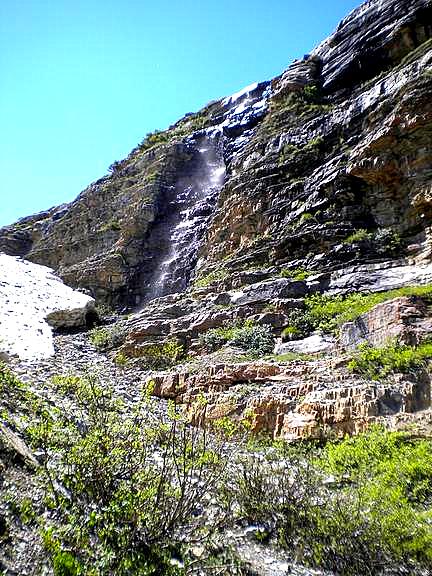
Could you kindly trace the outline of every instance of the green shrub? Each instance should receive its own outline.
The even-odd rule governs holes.
[[[245,324],[244,326],[235,330],[233,336],[230,341],[232,345],[237,346],[250,353],[257,356],[262,356],[273,351],[274,345],[274,339],[271,331],[271,327],[267,325],[261,325]]]
[[[274,341],[270,327],[266,325],[257,325],[249,321],[247,321],[242,324],[217,328],[210,330],[200,336],[200,343],[207,351],[211,352],[221,348],[224,344],[229,343],[230,345],[239,347],[253,356],[258,357],[272,352],[274,345]]]
[[[387,573],[414,573],[416,568],[431,566],[432,558],[431,504],[432,484],[432,445],[430,441],[415,441],[400,433],[386,432],[378,427],[368,433],[327,444],[323,449],[313,448],[307,452],[300,448],[282,446],[275,451],[242,457],[239,474],[234,477],[233,491],[240,517],[249,523],[257,524],[266,532],[277,537],[280,544],[299,562],[347,576],[383,575]]]
[[[228,271],[224,268],[220,268],[204,276],[197,278],[194,282],[194,287],[199,288],[203,288],[220,281],[226,279],[229,275]]]
[[[139,145],[139,149],[142,151],[152,148],[152,147],[167,143],[170,139],[170,134],[168,130],[164,131],[156,130],[147,134]]]
[[[320,148],[323,146],[324,142],[324,138],[322,136],[318,136],[308,141],[306,145],[305,145],[303,149],[307,150],[311,150]]]
[[[313,330],[314,326],[310,319],[309,314],[307,310],[297,309],[292,309],[287,313],[288,321],[289,325],[287,329],[288,331],[288,335],[295,333],[298,338],[301,338],[306,336]],[[282,338],[286,335],[282,331]]]
[[[118,366],[124,367],[125,366],[128,364],[129,360],[127,356],[121,352],[118,352],[114,357],[113,362]]]
[[[354,244],[360,242],[369,242],[379,254],[395,254],[401,249],[402,241],[398,233],[390,229],[385,228],[381,228],[372,232],[365,229],[360,229],[356,231],[343,240],[343,243],[348,244]]]
[[[8,394],[14,391],[18,390],[22,390],[25,386],[9,368],[4,363],[0,361],[0,393],[4,393]]]
[[[97,349],[102,350],[107,350],[115,347],[120,344],[123,340],[124,336],[124,332],[117,326],[116,325],[109,327],[101,327],[92,329],[89,334],[89,340]]]
[[[113,218],[110,219],[110,220],[100,227],[98,231],[102,233],[110,231],[119,231],[121,230],[121,226],[119,221]]]
[[[292,159],[297,155],[300,150],[300,148],[296,145],[288,143],[285,143],[279,153],[279,164],[282,164]]]
[[[64,411],[42,412],[29,430],[33,445],[43,454],[43,486],[47,498],[55,502],[55,514],[44,515],[43,542],[51,560],[54,573],[60,576],[158,575],[173,576],[185,573],[194,543],[199,540],[202,546],[211,545],[210,538],[221,517],[217,507],[210,512],[202,496],[207,493],[217,494],[224,472],[221,448],[216,441],[209,447],[205,433],[188,426],[171,403],[164,418],[149,405],[148,392],[130,413],[126,413],[124,405],[118,402],[109,389],[94,378],[74,379],[75,392],[71,391],[77,409],[70,414]],[[185,570],[171,561],[174,556],[185,563]]]
[[[389,291],[367,294],[355,293],[344,296],[333,296],[318,294],[305,297],[305,310],[294,310],[288,314],[289,318],[289,324],[299,329],[303,336],[314,330],[321,330],[325,332],[337,333],[340,326],[346,322],[352,321],[373,308],[377,304],[402,296],[419,296],[428,301],[432,298],[432,285],[405,287]]]
[[[375,380],[381,380],[394,373],[405,373],[418,371],[426,366],[426,361],[432,358],[432,342],[425,342],[417,347],[403,345],[393,341],[382,347],[374,347],[367,343],[362,344],[358,347],[358,351],[348,365],[348,369],[354,372]]]
[[[281,277],[285,278],[289,278],[298,281],[303,281],[307,279],[310,275],[310,272],[309,272],[302,268],[289,269],[283,268],[280,273]]]
[[[284,328],[281,334],[282,338],[284,339],[288,339],[288,340],[296,338],[300,338],[302,334],[301,330],[298,327],[294,326],[289,326],[285,328]]]
[[[358,229],[342,241],[347,244],[352,244],[369,240],[371,240],[373,236],[373,234],[369,232],[365,229]]]
[[[384,253],[395,254],[400,250],[402,245],[402,241],[398,233],[390,229],[385,228],[381,228],[376,230],[373,236],[373,242],[378,253]]]
[[[159,344],[147,345],[140,350],[137,355],[147,368],[155,370],[159,370],[169,368],[175,365],[181,360],[184,354],[184,349],[182,344],[175,339],[172,339]]]

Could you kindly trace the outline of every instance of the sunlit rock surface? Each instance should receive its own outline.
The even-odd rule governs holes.
[[[55,275],[51,269],[0,253],[0,350],[7,355],[17,355],[24,360],[49,357],[54,354],[52,328],[67,328],[84,326],[95,317],[94,300],[90,297],[67,286]]]

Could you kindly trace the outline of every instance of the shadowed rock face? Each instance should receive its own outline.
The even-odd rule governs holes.
[[[255,84],[223,100],[212,102],[196,114],[189,114],[166,131],[146,139],[125,159],[112,165],[112,173],[89,186],[74,202],[19,221],[0,230],[0,251],[53,267],[69,285],[88,288],[97,299],[119,306],[134,306],[166,293],[183,291],[196,275],[207,275],[223,265],[231,277],[252,267],[301,267],[318,272],[336,270],[348,265],[409,257],[413,263],[430,260],[432,203],[432,8],[429,0],[375,0],[366,2],[342,21],[335,33],[302,60],[294,62],[281,76],[268,83]],[[360,242],[342,242],[357,229],[366,229],[369,235]]]

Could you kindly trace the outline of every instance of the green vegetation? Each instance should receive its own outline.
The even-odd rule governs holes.
[[[272,355],[265,358],[268,359],[276,359],[279,363],[297,361],[297,360],[310,361],[315,359],[317,355],[311,355],[306,353],[296,352],[288,352],[283,354],[277,355]]]
[[[220,512],[216,509],[212,510],[214,517],[205,524],[208,508],[202,498],[205,493],[217,493],[225,469],[217,442],[209,449],[206,434],[187,425],[174,406],[170,405],[163,421],[149,409],[149,388],[142,401],[126,414],[123,404],[113,397],[112,391],[92,377],[68,378],[67,385],[76,406],[76,413],[69,416],[62,410],[43,411],[28,431],[34,445],[43,455],[43,483],[46,504],[56,512],[44,515],[42,532],[44,545],[49,555],[55,576],[162,575],[171,576],[184,574],[191,557],[192,544],[197,541],[208,542],[212,531],[219,520]],[[204,554],[200,559],[204,563],[208,557]]]
[[[277,537],[280,545],[288,551],[300,562],[348,576],[366,576],[382,574],[387,570],[396,569],[412,573],[416,567],[432,565],[431,501],[432,491],[432,445],[430,441],[413,441],[401,433],[391,433],[375,427],[368,433],[339,442],[329,443],[321,450],[310,445],[296,447],[280,445],[278,451],[269,453],[264,461],[262,452],[255,458],[251,455],[244,457],[240,474],[235,478],[234,497],[238,505],[240,518],[261,527],[261,533]]]
[[[400,344],[395,341],[381,347],[374,347],[367,343],[360,345],[357,352],[347,367],[353,372],[357,373],[374,380],[381,380],[393,373],[402,373],[415,372],[425,367],[428,360],[432,359],[432,342],[428,341],[423,343],[416,347]]]
[[[310,275],[311,273],[306,270],[302,268],[289,269],[283,268],[280,273],[281,277],[285,278],[289,278],[293,280],[299,281],[303,281],[307,279]]]
[[[113,348],[121,343],[124,337],[123,331],[116,325],[108,327],[101,327],[92,329],[89,334],[89,339],[92,344],[99,350],[107,350]]]
[[[184,357],[184,349],[182,344],[175,339],[171,339],[164,342],[147,345],[136,351],[135,356],[137,358],[148,368],[154,370],[160,370],[169,368],[179,363],[179,361]]]
[[[294,144],[288,143],[283,146],[279,153],[279,166],[293,159],[300,153],[303,151],[306,152],[310,152],[314,150],[318,150],[323,147],[324,140],[321,136],[317,136],[319,137],[314,138],[309,141],[303,146],[299,146]]]
[[[322,96],[319,87],[315,85],[309,85],[302,90],[296,92],[292,91],[281,97],[272,100],[271,105],[271,112],[283,111],[285,112],[289,111],[294,113],[301,118],[314,114],[327,112],[331,107]]]
[[[279,165],[281,165],[287,162],[295,157],[300,150],[299,146],[293,144],[287,143],[283,145],[283,146],[279,153]]]
[[[369,231],[363,228],[357,230],[344,239],[343,243],[350,245],[363,242],[368,242],[379,254],[395,254],[401,249],[402,241],[398,233],[390,229],[383,228],[373,231]]]
[[[281,335],[283,339],[290,339],[301,338],[302,334],[301,330],[297,327],[292,325],[287,327],[282,331]]]
[[[2,362],[0,362],[0,394],[11,394],[15,391],[24,389],[24,385],[6,365]]]
[[[142,151],[147,150],[155,146],[159,146],[159,145],[167,143],[170,139],[170,134],[168,130],[163,131],[155,130],[155,131],[148,133],[144,138],[139,145],[139,149]]]
[[[95,308],[97,315],[99,319],[103,319],[113,315],[115,314],[115,310],[108,304],[103,302],[98,302]]]
[[[110,231],[119,231],[121,230],[121,226],[118,220],[112,218],[99,228],[98,232],[102,233]]]
[[[300,223],[303,223],[314,219],[314,215],[312,213],[308,212],[304,212],[301,216],[300,219]]]
[[[304,149],[308,149],[308,150],[321,148],[324,143],[324,140],[322,136],[318,136],[314,138],[308,141],[308,142],[304,147]]]
[[[227,343],[233,346],[239,347],[247,352],[252,356],[259,357],[272,352],[274,345],[274,340],[269,326],[265,325],[257,325],[249,321],[243,323],[239,323],[234,325],[211,329],[200,336],[200,344],[209,352],[217,350]]]
[[[26,437],[39,456],[42,498],[36,503],[27,496],[10,492],[3,502],[22,525],[39,528],[54,576],[184,576],[188,574],[247,574],[217,530],[242,525],[257,525],[254,535],[258,542],[276,541],[288,559],[345,576],[383,576],[387,574],[426,574],[432,565],[432,441],[374,427],[360,436],[336,441],[289,444],[263,439],[242,444],[239,451],[227,450],[226,440],[241,442],[250,428],[251,412],[239,424],[225,417],[213,423],[211,444],[205,430],[189,427],[172,402],[164,414],[151,408],[152,382],[145,389],[141,399],[128,407],[94,376],[63,375],[52,378],[56,391],[66,395],[74,408],[70,411],[53,407],[52,403],[32,398],[32,411],[24,421]],[[0,399],[27,388],[4,365],[0,365]],[[421,360],[432,356],[432,343],[416,349]],[[202,395],[197,401],[205,411],[207,399]],[[413,367],[409,355],[401,363]],[[200,553],[195,553],[198,541]]]
[[[193,284],[195,288],[204,288],[213,284],[220,281],[224,280],[229,277],[229,272],[224,268],[220,268],[216,270],[207,274],[207,275],[199,277],[195,280]]]
[[[369,232],[365,229],[358,229],[342,241],[347,244],[352,244],[363,241],[370,240],[373,236],[373,234]]]
[[[345,322],[352,321],[372,309],[375,305],[397,297],[406,296],[419,296],[428,300],[432,299],[432,285],[406,287],[389,291],[367,294],[355,293],[344,296],[330,296],[318,294],[310,296],[305,299],[305,310],[292,310],[289,315],[289,325],[297,328],[304,336],[314,330],[321,330],[325,332],[336,333],[339,327]]]
[[[123,367],[127,365],[129,361],[128,357],[124,354],[122,352],[118,352],[114,357],[113,362],[118,366]]]

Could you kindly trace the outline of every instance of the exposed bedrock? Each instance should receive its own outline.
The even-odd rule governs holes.
[[[204,351],[201,336],[210,330],[251,325],[266,326],[279,354],[286,352],[324,354],[309,365],[305,359],[291,369],[276,360],[279,372],[267,377],[250,376],[254,363],[241,369],[243,374],[226,383],[236,371],[227,360],[221,370],[212,368],[197,375],[158,375],[157,388],[162,396],[177,397],[196,421],[225,412],[240,418],[251,408],[256,417],[254,430],[267,429],[275,436],[298,437],[329,427],[339,432],[358,431],[375,419],[414,413],[429,408],[430,386],[427,373],[412,379],[404,376],[382,385],[358,379],[331,363],[365,340],[376,346],[393,337],[415,345],[430,333],[430,317],[425,303],[405,297],[383,303],[341,328],[341,334],[306,333],[304,338],[282,338],[282,331],[291,328],[289,319],[305,310],[308,298],[315,294],[341,297],[354,292],[377,292],[432,283],[432,6],[430,0],[370,0],[348,15],[329,38],[270,82],[255,83],[226,98],[209,103],[200,112],[187,114],[167,130],[150,134],[124,159],[110,166],[110,174],[93,183],[72,202],[23,219],[0,230],[0,251],[53,268],[68,285],[87,289],[97,301],[136,312],[119,322],[122,334],[119,352],[134,361],[171,341],[183,346],[185,352],[198,358]],[[205,416],[195,412],[192,388],[209,395]],[[236,400],[225,396],[244,384],[256,386]]]
[[[212,102],[196,114],[189,114],[164,132],[146,138],[126,159],[112,164],[112,173],[88,187],[74,202],[25,219],[0,231],[0,250],[53,267],[68,284],[88,288],[97,299],[121,306],[133,306],[166,293],[183,291],[193,279],[223,267],[230,273],[255,267],[288,266],[324,271],[367,262],[379,262],[401,257],[414,262],[431,261],[432,143],[432,94],[431,5],[428,0],[374,1],[364,3],[343,20],[332,36],[270,83],[254,84],[223,100]],[[360,228],[370,234],[360,242],[344,243],[346,238]]]

